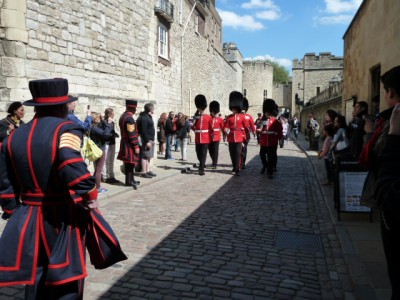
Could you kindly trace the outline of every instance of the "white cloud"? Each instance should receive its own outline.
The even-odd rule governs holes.
[[[353,17],[352,15],[335,15],[333,16],[327,16],[316,18],[314,19],[319,23],[324,25],[337,24],[349,24],[351,21]]]
[[[221,17],[223,22],[223,26],[226,26],[236,28],[242,28],[245,30],[253,31],[255,30],[259,30],[264,28],[264,25],[261,23],[256,21],[253,16],[247,15],[240,16],[233,12],[225,11],[218,9],[218,12]]]
[[[260,19],[269,20],[271,21],[279,19],[281,16],[280,12],[279,11],[269,10],[268,11],[264,11],[257,13],[256,12],[256,17]]]
[[[288,69],[291,69],[292,65],[292,61],[291,59],[283,58],[276,58],[270,55],[266,54],[267,55],[262,55],[251,58],[246,58],[243,60],[267,60],[274,61],[278,63]]]
[[[334,14],[338,14],[346,12],[355,12],[359,7],[362,1],[363,0],[346,0],[348,1],[340,0],[324,0],[326,5],[326,12],[329,13]]]
[[[241,7],[247,9],[259,8],[276,9],[278,8],[279,9],[274,3],[272,0],[251,0],[250,2],[244,3],[243,3]]]

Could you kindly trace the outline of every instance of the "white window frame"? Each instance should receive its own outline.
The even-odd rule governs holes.
[[[167,27],[162,24],[159,24],[158,29],[158,55],[163,58],[169,60],[169,32],[167,28]]]

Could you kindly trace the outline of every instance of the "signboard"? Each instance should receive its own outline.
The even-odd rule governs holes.
[[[334,200],[338,215],[338,220],[340,220],[340,212],[365,213],[370,213],[370,219],[372,222],[372,209],[368,207],[360,205],[360,202],[362,191],[366,177],[368,173],[358,162],[358,156],[351,154],[341,154],[336,157],[335,173]]]

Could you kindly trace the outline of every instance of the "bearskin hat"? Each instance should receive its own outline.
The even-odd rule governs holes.
[[[195,105],[197,109],[204,110],[207,108],[207,101],[205,96],[201,94],[198,94],[195,98]]]
[[[215,101],[211,101],[213,102],[210,102],[209,108],[210,112],[212,112],[216,114],[220,112],[220,106],[219,102]]]
[[[247,98],[245,97],[244,96],[243,103],[243,110],[247,112],[249,108],[249,102]]]
[[[274,100],[268,98],[264,100],[263,105],[263,113],[276,114],[277,106]]]
[[[232,112],[232,109],[236,109],[240,112],[243,108],[243,94],[237,91],[232,91],[229,96],[229,108]]]

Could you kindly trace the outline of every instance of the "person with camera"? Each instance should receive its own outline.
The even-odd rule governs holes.
[[[313,150],[318,151],[319,139],[320,134],[319,131],[319,127],[320,127],[317,121],[315,120],[313,112],[310,112],[309,117],[309,119],[307,123],[307,129],[309,140],[309,149],[307,150]]]
[[[85,131],[86,134],[89,130],[93,121],[91,115],[90,105],[87,105],[86,116],[84,121],[81,121],[75,114],[76,105],[77,105],[76,101],[74,101],[67,104],[68,108],[68,114],[67,119],[77,124],[82,127]]]
[[[201,176],[205,175],[205,169],[207,154],[208,147],[213,135],[212,118],[210,115],[203,113],[207,107],[207,101],[205,96],[199,93],[195,98],[195,105],[197,109],[194,118],[194,123],[192,128],[195,133],[195,146],[197,157],[199,161],[199,175]]]

